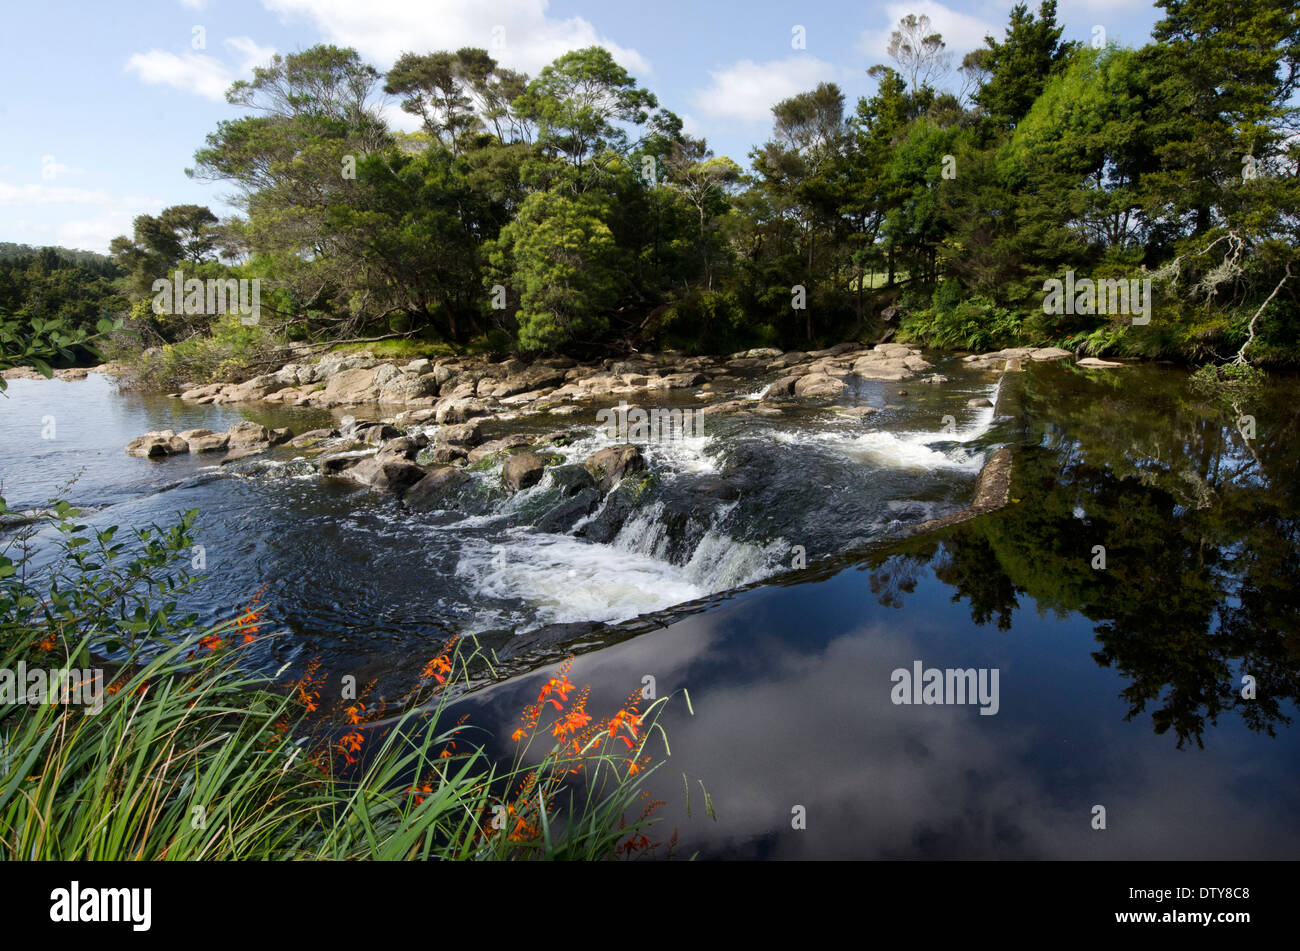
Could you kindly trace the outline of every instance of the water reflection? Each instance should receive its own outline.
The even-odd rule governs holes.
[[[1055,367],[1025,375],[1018,394],[1022,440],[1008,509],[972,522],[738,595],[700,614],[580,657],[572,677],[596,685],[595,703],[614,703],[650,673],[661,691],[689,688],[697,716],[688,717],[681,703],[666,720],[674,754],[653,785],[685,846],[707,857],[851,858],[1294,858],[1300,851],[1300,744],[1293,730],[1299,672],[1295,383],[1279,382],[1257,410],[1259,438],[1247,445],[1230,421],[1188,395],[1182,374],[1147,368],[1139,390]],[[890,673],[917,660],[938,667],[997,668],[1001,675],[1000,713],[982,718],[974,706],[898,706],[890,701]],[[476,722],[507,722],[537,684],[525,677],[464,700]],[[716,805],[717,821],[704,817],[699,786],[683,786],[682,773],[705,784]],[[807,829],[791,828],[792,808],[807,812]],[[1092,828],[1096,805],[1106,809],[1106,829]],[[1242,697],[1245,676],[1255,680],[1254,698]],[[688,816],[684,789],[696,792]]]

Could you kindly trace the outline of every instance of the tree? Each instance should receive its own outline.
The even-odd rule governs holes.
[[[887,48],[888,55],[896,61],[907,78],[914,93],[925,87],[934,88],[946,75],[950,68],[951,55],[945,52],[946,45],[940,33],[933,30],[929,15],[908,14],[900,20],[898,28],[891,33],[890,43]]]
[[[615,241],[605,219],[610,213],[599,196],[542,191],[533,193],[525,201],[516,220],[505,227],[497,240],[487,245],[492,268],[487,280],[518,292],[517,318],[520,347],[530,350],[554,348],[575,341],[588,342],[608,327],[608,311],[618,296]]]
[[[713,288],[713,259],[709,229],[709,223],[725,210],[727,191],[741,180],[742,170],[730,158],[714,156],[704,140],[685,137],[675,144],[666,161],[668,181],[687,198],[698,213],[699,230],[697,242],[707,290]]]
[[[573,192],[580,193],[591,187],[600,174],[600,156],[607,151],[623,155],[629,148],[628,135],[618,124],[641,125],[658,104],[655,96],[648,91],[636,88],[636,81],[602,47],[590,47],[565,54],[543,69],[514,102],[518,115],[538,125],[536,143],[542,154],[556,160],[563,166],[564,178]]]
[[[1004,41],[999,42],[990,36],[985,38],[988,50],[978,60],[970,59],[971,66],[987,71],[988,78],[973,97],[993,123],[1007,127],[1015,125],[1028,111],[1041,92],[1048,78],[1066,59],[1076,44],[1059,42],[1064,28],[1056,23],[1056,0],[1042,0],[1037,20],[1024,3],[1014,5]]]

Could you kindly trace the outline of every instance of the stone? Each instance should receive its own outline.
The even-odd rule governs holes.
[[[347,478],[377,489],[399,493],[413,486],[426,477],[426,471],[412,462],[399,458],[375,456],[363,459],[355,465],[344,470],[343,475]]]
[[[529,437],[521,434],[515,434],[506,437],[485,442],[470,451],[467,458],[471,464],[476,463],[488,456],[515,448],[530,446],[533,440]]]
[[[627,444],[605,447],[596,452],[584,462],[584,466],[604,492],[632,472],[643,471],[646,467],[646,462],[638,446]]]
[[[296,448],[307,448],[338,435],[338,430],[323,428],[306,432],[289,440],[289,446]]]
[[[227,432],[231,448],[256,445],[270,442],[271,434],[263,425],[247,421],[232,425]]]
[[[502,481],[513,491],[517,492],[536,484],[542,479],[548,460],[535,453],[526,451],[509,455],[504,462],[502,470]]]
[[[469,447],[475,446],[483,442],[481,430],[482,425],[480,420],[475,419],[468,422],[451,425],[444,425],[436,432],[436,441],[441,444]]]
[[[157,458],[190,452],[189,447],[185,440],[176,435],[173,430],[165,429],[144,434],[129,442],[124,449],[128,455],[144,458]]]
[[[208,452],[221,451],[227,449],[229,444],[229,435],[224,433],[218,434],[206,429],[193,429],[180,432],[177,437],[186,442],[189,452],[194,454]]]
[[[813,397],[838,397],[845,391],[846,385],[843,381],[818,373],[800,377],[794,386],[795,395],[806,398]]]
[[[407,490],[403,497],[403,502],[411,509],[418,511],[434,509],[440,507],[455,489],[469,480],[470,476],[461,469],[451,466],[439,466],[428,471],[426,475]]]
[[[1077,366],[1088,368],[1113,368],[1125,366],[1121,363],[1112,361],[1108,361],[1093,357],[1081,358],[1076,363]]]

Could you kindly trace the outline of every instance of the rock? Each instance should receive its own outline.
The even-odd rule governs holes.
[[[222,392],[226,385],[222,383],[213,383],[185,390],[182,391],[180,398],[187,401],[196,401],[201,399],[214,397]]]
[[[421,436],[404,436],[391,439],[383,443],[376,454],[376,459],[403,459],[409,461],[414,460],[422,448],[427,445],[428,441],[427,437]]]
[[[565,374],[563,369],[546,366],[535,365],[507,377],[490,387],[490,395],[497,398],[509,397],[518,394],[559,385],[564,382]]]
[[[519,433],[483,443],[468,453],[468,460],[471,464],[476,463],[488,456],[515,448],[530,446],[534,440]]]
[[[394,426],[386,423],[371,423],[367,424],[359,424],[354,431],[355,436],[370,445],[381,445],[386,442],[397,438],[402,435],[401,431]]]
[[[994,404],[988,399],[983,397],[976,397],[968,400],[966,405],[969,407],[990,407]]]
[[[380,403],[408,403],[421,398],[436,396],[438,392],[438,386],[434,374],[419,375],[400,374],[384,383],[376,394]]]
[[[566,496],[576,496],[585,490],[594,490],[596,486],[596,481],[584,465],[578,464],[568,464],[553,467],[550,471],[552,484]]]
[[[270,442],[273,446],[282,444],[291,440],[295,436],[291,428],[284,427],[270,430]]]
[[[875,408],[868,406],[854,406],[852,407],[835,407],[834,412],[838,415],[856,418],[863,418],[878,412]]]
[[[839,397],[844,391],[847,385],[842,381],[820,373],[800,377],[794,386],[795,395],[802,397]]]
[[[650,380],[649,389],[681,389],[695,387],[707,382],[707,377],[703,374],[696,372],[683,372],[670,374]]]
[[[752,407],[751,401],[736,399],[706,405],[699,410],[706,416],[727,413],[749,411]]]
[[[481,430],[482,425],[480,419],[475,419],[468,422],[459,424],[442,426],[436,433],[436,441],[441,444],[469,447],[475,446],[483,442]]]
[[[1112,368],[1125,366],[1123,363],[1108,361],[1093,357],[1086,357],[1075,362],[1077,366],[1088,368]]]
[[[543,515],[536,523],[536,529],[541,532],[557,534],[568,533],[577,521],[591,514],[598,506],[602,497],[600,492],[595,487],[587,487],[565,498],[557,505]]]
[[[898,381],[908,378],[912,373],[903,362],[884,361],[877,358],[867,357],[857,361],[854,365],[854,373],[864,380],[887,381]]]
[[[177,437],[186,442],[189,453],[200,453],[227,450],[229,443],[229,434],[218,434],[206,429],[193,429],[180,432]]]
[[[323,428],[309,431],[291,439],[288,444],[295,448],[307,448],[338,435],[338,430]]]
[[[760,399],[764,402],[773,401],[793,396],[796,391],[796,386],[801,378],[793,375],[779,378],[770,384]]]
[[[604,492],[632,472],[643,471],[647,466],[640,449],[636,445],[624,444],[604,448],[596,452],[584,462],[584,466]]]
[[[1022,370],[1022,366],[1020,358],[1013,358],[1015,357],[1007,359],[1004,371],[1007,372],[1018,372]]]
[[[403,497],[404,503],[413,510],[420,511],[438,508],[456,488],[469,480],[470,476],[461,469],[450,466],[440,466],[429,471],[423,478],[408,489]]]
[[[467,458],[466,450],[462,447],[456,446],[436,446],[422,451],[416,461],[423,464],[448,465]]]
[[[1030,357],[1036,361],[1048,361],[1068,358],[1072,356],[1071,352],[1057,347],[1046,347],[1036,349],[1031,352]]]
[[[128,443],[125,450],[128,455],[145,458],[158,458],[190,452],[187,442],[175,434],[174,430],[166,429],[144,434]]]
[[[453,396],[445,402],[439,402],[435,416],[436,422],[441,425],[451,423],[462,423],[474,418],[489,415],[490,411],[486,404],[474,399]]]
[[[576,405],[570,404],[551,407],[547,410],[550,414],[558,416],[569,416],[576,415],[582,412],[582,408]]]
[[[350,369],[344,369],[329,376],[322,396],[324,402],[342,405],[353,403],[369,402],[378,395],[373,388],[375,373],[374,369],[361,367]]]
[[[536,484],[542,479],[548,461],[534,452],[526,451],[512,454],[506,458],[502,470],[502,479],[511,490],[517,492]]]
[[[363,459],[355,465],[347,468],[342,472],[345,477],[377,489],[399,493],[413,486],[426,477],[426,471],[414,463],[400,458],[375,456]]]
[[[316,463],[319,471],[327,475],[336,475],[360,463],[366,456],[352,452],[341,452],[320,457]]]
[[[258,455],[264,451],[268,447],[264,444],[232,448],[220,461],[220,465],[225,465],[246,458]]]
[[[243,422],[232,425],[227,432],[231,448],[256,445],[270,442],[271,434],[264,426],[253,422]]]

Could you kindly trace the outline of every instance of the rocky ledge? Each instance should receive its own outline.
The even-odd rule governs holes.
[[[441,424],[462,422],[500,410],[546,409],[558,415],[577,411],[571,402],[606,395],[699,388],[706,396],[716,387],[752,375],[779,373],[769,390],[772,400],[783,397],[832,398],[844,392],[853,378],[889,381],[908,379],[932,367],[917,348],[887,343],[872,348],[849,343],[810,353],[761,348],[721,357],[689,357],[673,353],[646,353],[584,366],[567,357],[543,357],[528,363],[516,358],[494,363],[483,357],[420,359],[400,364],[382,361],[369,352],[326,356],[317,363],[292,364],[241,383],[215,383],[188,388],[175,395],[185,400],[202,404],[268,402],[328,409],[373,403],[434,411],[428,417]]]

